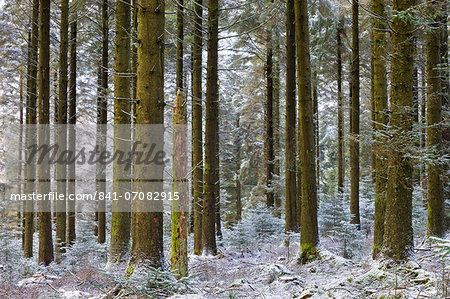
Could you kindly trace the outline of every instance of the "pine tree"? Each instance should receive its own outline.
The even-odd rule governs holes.
[[[412,170],[411,159],[405,155],[407,147],[412,144],[408,138],[408,134],[411,130],[412,124],[412,107],[413,91],[411,82],[413,81],[413,42],[412,35],[413,23],[409,17],[405,18],[403,14],[414,5],[414,0],[393,0],[393,20],[392,47],[393,53],[391,67],[391,102],[390,131],[391,140],[389,145],[388,160],[388,176],[386,194],[386,208],[383,247],[383,251],[385,255],[395,260],[404,260],[410,255],[413,244],[412,219]]]
[[[359,204],[359,179],[360,175],[359,164],[359,116],[360,112],[359,93],[359,17],[359,0],[352,0],[352,51],[351,76],[352,80],[351,111],[351,123],[350,156],[350,175],[351,183],[350,206],[350,211],[353,216],[351,223],[360,225]]]
[[[100,73],[100,82],[99,97],[97,101],[97,124],[101,124],[100,126],[103,130],[102,135],[106,136],[107,110],[107,100],[106,100],[108,89],[108,43],[109,35],[108,12],[108,0],[103,0],[101,4],[102,18],[102,55]],[[105,201],[102,200],[98,202],[97,219],[98,222],[97,231],[98,242],[101,244],[106,242],[106,214]],[[106,186],[104,169],[100,170],[101,175],[97,181],[98,187],[97,187],[100,192],[106,192]]]
[[[313,107],[311,91],[311,72],[309,42],[309,33],[307,4],[307,0],[295,0],[295,23],[297,62],[297,76],[299,93],[298,94],[299,116],[299,139],[300,143],[299,154],[301,166],[301,195],[302,201],[301,209],[300,242],[300,262],[305,263],[315,258],[318,254],[316,246],[319,242],[317,218],[317,193],[315,159],[314,125],[313,116]]]
[[[69,0],[62,0],[61,5],[60,45],[59,66],[59,96],[56,115],[57,115],[58,125],[57,141],[61,154],[67,147],[67,96],[68,74],[68,38]],[[57,252],[63,252],[66,239],[66,201],[57,201],[56,204],[56,248],[55,246]],[[66,192],[67,165],[59,162],[56,166],[57,192],[64,195]]]
[[[174,159],[173,168],[173,192],[179,192],[180,199],[172,202],[172,218],[171,251],[171,269],[178,278],[187,276],[188,272],[187,239],[188,235],[187,210],[187,203],[189,190],[187,184],[183,183],[183,179],[187,177],[187,128],[186,130],[187,120],[186,101],[182,92],[178,90],[176,99],[174,105],[174,113],[173,117],[174,131],[173,137],[174,141],[173,155]]]
[[[285,231],[298,231],[297,212],[297,198],[296,171],[297,171],[296,164],[297,147],[296,140],[296,98],[296,77],[295,73],[296,69],[295,60],[295,21],[294,0],[287,0],[286,25],[286,105],[285,154],[285,183],[286,181],[285,192],[286,196],[285,203]]]
[[[130,4],[129,0],[116,2],[116,16],[115,55],[114,90],[114,150],[127,152],[131,146],[128,141],[131,137],[130,127],[131,117],[131,109],[130,100],[131,96],[130,81],[130,61],[131,63],[130,49],[131,15]],[[130,169],[128,164],[122,164],[118,160],[114,160],[113,165],[113,192],[119,195],[119,200],[113,202],[112,210],[111,240],[109,263],[124,262],[130,239],[131,220],[129,211],[130,207],[129,202],[124,200],[124,193],[131,191],[131,183],[128,179],[130,176]]]
[[[39,23],[40,25],[39,36],[40,45],[39,54],[39,123],[38,142],[39,146],[48,145],[50,140],[50,133],[48,127],[49,123],[50,85],[50,68],[49,64],[50,60],[50,0],[40,0],[40,16]],[[38,263],[46,266],[50,264],[53,260],[52,224],[51,215],[51,202],[47,200],[43,200],[39,202],[39,252]],[[37,168],[39,182],[37,190],[39,194],[44,195],[50,193],[50,177],[49,156],[45,155],[44,159],[38,163]]]
[[[164,121],[164,36],[165,28],[164,3],[156,0],[142,0],[138,9],[138,48],[137,57],[138,61],[137,68],[137,83],[136,126],[135,142],[144,142],[152,137],[158,148],[162,146],[163,140],[155,136],[149,137],[147,125],[152,124],[162,125]],[[153,204],[151,211],[147,209],[149,203],[133,202],[132,223],[132,245],[130,261],[130,267],[143,263],[143,266],[151,266],[155,268],[161,268],[164,262],[163,253],[163,214],[158,203]],[[141,164],[134,164],[134,192],[160,192],[162,188],[163,169],[156,167],[149,168]],[[150,177],[158,182],[150,184],[142,181]]]
[[[386,27],[384,22],[386,5],[384,0],[372,0],[372,11],[378,16],[373,18],[373,46],[372,44],[374,82],[373,86],[374,108],[374,116],[375,130],[374,134],[375,140],[375,186],[376,190],[375,195],[374,237],[373,252],[374,259],[382,249],[384,232],[385,210],[385,200],[387,172],[385,151],[383,146],[384,142],[385,130],[388,123],[388,100],[387,89],[386,66],[386,42],[387,36],[385,31]]]
[[[219,10],[218,0],[208,0],[208,39],[207,46],[208,50],[207,63],[207,90],[206,94],[205,145],[204,172],[203,203],[203,220],[202,218],[203,233],[202,237],[203,247],[202,251],[204,255],[214,255],[217,253],[216,242],[216,198],[218,195],[216,191],[218,167],[217,161],[218,155],[217,149],[218,137],[218,32]]]
[[[69,77],[69,92],[68,115],[68,149],[74,151],[76,147],[76,138],[75,125],[77,121],[77,105],[76,100],[77,92],[76,88],[77,80],[77,17],[76,6],[73,7],[72,19],[70,23],[70,37],[69,50],[70,54]],[[76,221],[76,205],[75,201],[68,201],[67,206],[66,239],[66,245],[72,245],[76,238],[76,233],[75,229]],[[75,163],[69,163],[67,171],[68,180],[67,185],[67,195],[75,194],[76,190],[76,167]]]
[[[437,0],[427,0],[427,6],[428,12],[432,19],[428,29],[426,38],[427,42],[427,56],[426,60],[427,80],[427,102],[426,106],[427,110],[427,148],[434,158],[427,164],[428,180],[428,233],[435,236],[442,236],[444,233],[444,202],[442,194],[441,169],[439,161],[441,157],[442,129],[440,124],[442,119],[441,115],[442,103],[441,73],[440,68],[441,61],[440,50],[441,27],[438,16],[441,5],[441,1]]]
[[[274,128],[273,123],[273,93],[274,89],[273,82],[273,49],[272,45],[271,32],[267,31],[267,49],[265,70],[266,72],[266,88],[265,117],[265,134],[264,149],[266,169],[265,168],[266,182],[266,203],[267,207],[274,207],[274,190],[273,192],[274,184],[273,180],[274,172],[274,137],[273,133]]]
[[[30,48],[29,53],[30,57],[28,85],[27,119],[27,124],[32,126],[27,126],[27,148],[32,145],[36,144],[36,131],[32,125],[37,123],[37,70],[38,48],[39,22],[39,10],[40,0],[33,0],[30,39]],[[29,258],[33,256],[33,243],[34,221],[34,215],[33,211],[34,202],[30,201],[26,201],[25,205],[24,244],[24,257]],[[26,178],[27,176],[25,191],[28,195],[35,191],[36,170],[35,161],[34,159],[26,165]],[[30,158],[27,155],[27,160]]]
[[[337,74],[338,96],[338,160],[338,192],[342,195],[344,188],[345,169],[344,156],[344,108],[342,88],[342,53],[343,47],[342,43],[343,27],[343,18],[340,17],[337,29]]]
[[[194,8],[195,12],[193,33],[194,37],[193,50],[192,88],[192,124],[193,178],[193,186],[194,194],[193,198],[194,212],[194,254],[199,255],[202,250],[202,237],[203,183],[203,132],[202,93],[202,46],[203,42],[202,33],[203,28],[202,23],[203,8],[202,4],[202,0],[196,0]]]

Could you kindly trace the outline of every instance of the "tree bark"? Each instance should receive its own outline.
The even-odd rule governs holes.
[[[61,153],[67,149],[67,107],[68,65],[68,34],[69,12],[69,0],[61,0],[61,14],[60,37],[59,74],[59,97],[57,115],[58,122],[57,131],[57,142]],[[55,249],[58,254],[64,252],[66,237],[66,201],[56,201],[56,244]],[[60,194],[66,194],[67,186],[67,165],[59,163],[56,166],[56,170],[57,192]],[[56,257],[59,261],[59,256]]]
[[[116,16],[115,55],[114,90],[114,151],[128,151],[131,147],[129,141],[131,138],[130,122],[131,124],[131,101],[130,76],[131,70],[130,65],[131,59],[130,52],[131,46],[129,32],[131,32],[131,19],[130,0],[116,2]],[[131,191],[131,181],[127,179],[131,174],[131,169],[128,164],[123,164],[116,160],[113,161],[113,192],[119,195],[119,200],[113,202],[112,210],[111,239],[109,263],[117,263],[126,261],[126,256],[130,239],[131,222],[130,207],[129,202],[125,200],[125,193]]]
[[[151,138],[156,142],[156,150],[162,149],[163,143],[162,138],[150,137],[145,125],[152,124],[163,125],[164,121],[164,35],[165,29],[164,2],[153,0],[141,0],[138,10],[138,55],[137,76],[136,131],[134,142],[145,142]],[[143,265],[158,268],[164,267],[163,246],[163,217],[162,208],[158,202],[151,203],[151,210],[145,208],[149,203],[133,202],[132,223],[132,245],[130,261],[130,267]],[[161,192],[163,185],[163,168],[154,166],[150,169],[142,164],[134,164],[134,192]],[[149,177],[155,180],[155,183],[149,184],[142,181]]]
[[[69,82],[69,92],[68,115],[68,121],[69,125],[68,130],[68,149],[74,151],[76,148],[76,137],[75,126],[77,119],[76,91],[77,77],[77,21],[77,14],[75,10],[72,15],[72,19],[70,25],[70,41],[69,45],[70,49]],[[71,245],[74,243],[76,236],[75,226],[76,218],[76,205],[75,201],[68,201],[67,206],[66,240],[66,245]],[[69,163],[67,171],[68,180],[67,183],[67,195],[75,194],[76,190],[76,174],[75,163]]]
[[[33,8],[31,22],[31,29],[29,37],[30,41],[30,48],[29,53],[30,57],[29,68],[27,108],[27,124],[32,126],[27,126],[27,132],[26,148],[32,145],[36,144],[36,130],[33,125],[37,123],[37,61],[38,57],[39,15],[39,0],[33,0]],[[29,258],[33,256],[33,243],[34,221],[34,201],[26,201],[25,206],[24,241],[24,257]],[[28,195],[35,191],[36,171],[35,159],[26,164],[26,180],[25,191]],[[26,153],[28,161],[29,155],[30,154]]]
[[[374,82],[373,86],[374,108],[374,116],[375,130],[374,135],[375,169],[374,173],[375,177],[375,205],[374,228],[373,258],[375,259],[382,250],[383,242],[386,201],[387,166],[386,163],[387,159],[385,151],[385,144],[386,128],[388,124],[388,100],[387,89],[386,66],[386,42],[387,36],[385,31],[386,27],[384,21],[377,17],[373,17],[373,43],[372,47],[373,57],[373,66]],[[385,0],[372,0],[372,11],[379,16],[385,18],[386,5]]]
[[[412,170],[411,159],[405,155],[407,147],[413,144],[407,137],[412,128],[413,92],[412,84],[413,80],[413,41],[412,37],[413,25],[412,20],[403,17],[403,13],[414,5],[414,0],[394,0],[393,5],[393,19],[392,48],[393,52],[391,68],[391,96],[390,137],[388,159],[388,177],[386,193],[386,209],[383,246],[383,252],[386,256],[395,260],[404,260],[410,255],[413,247],[412,214]]]
[[[338,191],[342,199],[343,197],[344,187],[345,169],[344,146],[344,109],[342,89],[342,37],[344,28],[343,27],[343,19],[341,18],[338,25],[337,32],[337,74],[338,96]]]
[[[285,232],[298,231],[297,212],[297,188],[296,175],[297,169],[296,165],[297,160],[296,127],[296,85],[295,38],[295,19],[294,0],[287,0],[286,25],[286,105],[285,154],[285,202]]]
[[[265,140],[264,144],[265,150],[266,183],[266,203],[267,207],[272,208],[274,207],[273,175],[274,175],[274,137],[273,114],[273,93],[274,89],[273,80],[273,51],[271,37],[271,33],[267,32],[267,39],[266,70],[266,91],[265,114]]]
[[[172,222],[171,245],[171,269],[176,278],[186,277],[188,273],[187,239],[188,235],[188,219],[187,214],[189,187],[183,180],[188,176],[187,166],[188,162],[187,139],[187,107],[184,95],[179,88],[174,105],[173,123],[174,127],[173,140],[174,165],[173,166],[173,188],[174,192],[179,192],[180,199],[172,202]]]
[[[50,68],[49,64],[50,60],[50,0],[40,0],[40,19],[39,24],[40,26],[39,35],[40,46],[39,53],[39,125],[40,123],[38,138],[38,142],[39,146],[48,145],[50,140],[50,132],[48,127],[50,119],[49,120],[50,113],[49,109],[50,99]],[[53,260],[52,222],[51,215],[51,202],[48,200],[43,200],[39,202],[39,253],[38,262],[45,266],[49,265]],[[38,163],[37,167],[39,183],[37,193],[44,195],[50,193],[50,175],[49,158],[46,154],[44,159]]]
[[[319,240],[317,218],[317,194],[315,160],[314,126],[313,113],[313,106],[311,94],[311,73],[309,43],[309,34],[307,0],[295,0],[295,24],[297,59],[298,70],[297,68],[299,115],[299,138],[301,146],[299,150],[302,175],[301,180],[302,206],[301,205],[300,247],[300,262],[306,263],[314,259],[318,256],[317,247]]]
[[[359,0],[352,0],[352,66],[351,70],[352,82],[352,93],[351,100],[352,98],[351,113],[351,124],[350,155],[350,175],[351,183],[350,206],[350,212],[352,216],[351,224],[355,224],[360,228],[359,197],[359,178],[360,174],[359,165],[359,116],[360,112],[359,101],[359,22],[358,18],[359,14]]]
[[[202,239],[203,245],[203,255],[213,255],[217,254],[215,229],[216,223],[216,193],[217,178],[216,176],[218,168],[217,160],[218,152],[217,153],[218,131],[218,32],[219,10],[218,0],[208,0],[208,40],[207,45],[208,49],[207,64],[207,83],[206,102],[205,141],[204,187],[203,192],[204,203],[203,206],[203,235]]]
[[[432,17],[432,21],[429,25],[426,38],[427,44],[427,57],[426,61],[427,77],[427,138],[427,150],[431,155],[431,161],[427,164],[428,180],[428,223],[427,221],[428,234],[442,237],[444,233],[444,202],[442,194],[441,169],[440,162],[442,155],[441,149],[442,137],[441,117],[442,103],[441,72],[440,67],[441,61],[440,52],[441,24],[438,16],[442,1],[438,0],[428,0],[427,3],[428,14]]]
[[[193,194],[194,216],[194,254],[197,255],[201,254],[202,248],[202,225],[203,203],[203,124],[202,101],[202,46],[203,42],[202,31],[203,30],[202,21],[203,8],[202,0],[195,1],[195,11],[193,37],[194,42],[193,47],[193,59],[192,82],[192,124],[193,178]]]

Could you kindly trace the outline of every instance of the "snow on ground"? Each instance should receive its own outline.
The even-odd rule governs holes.
[[[322,246],[320,250],[320,259],[305,265],[297,265],[299,243],[292,240],[298,240],[298,236],[294,236],[287,247],[283,237],[267,242],[259,242],[237,249],[219,242],[219,255],[212,257],[196,256],[190,255],[189,264],[191,278],[181,284],[175,285],[173,279],[168,287],[158,293],[171,294],[173,299],[230,298],[425,298],[445,298],[442,292],[448,292],[446,296],[450,296],[449,276],[450,270],[444,263],[441,257],[434,253],[435,248],[428,244],[423,244],[417,249],[413,260],[401,266],[393,266],[385,261],[373,261],[370,255],[370,239],[364,247],[365,251],[354,255],[353,260],[339,256],[333,239],[322,237]],[[91,241],[80,240],[81,247],[74,246],[65,257],[66,264],[72,261],[71,266],[53,264],[46,268],[34,267],[27,259],[11,267],[6,264],[0,270],[0,298],[60,298],[65,299],[138,298],[127,294],[149,283],[153,289],[156,280],[150,276],[132,285],[124,276],[126,265],[105,271],[104,247],[95,248],[95,238]],[[22,277],[7,279],[6,271],[20,273]]]

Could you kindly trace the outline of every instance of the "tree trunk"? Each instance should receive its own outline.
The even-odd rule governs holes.
[[[216,224],[216,190],[217,178],[216,176],[218,167],[217,163],[217,153],[218,131],[218,32],[219,10],[218,0],[208,0],[208,39],[207,78],[206,108],[205,135],[205,154],[203,199],[204,197],[203,212],[203,234],[202,238],[203,246],[203,255],[214,255],[217,253],[215,228]]]
[[[27,110],[27,124],[32,125],[37,123],[37,61],[38,57],[39,15],[39,0],[33,0],[33,8],[31,21],[30,44],[30,53],[28,97]],[[26,201],[25,206],[24,241],[24,257],[29,258],[33,256],[33,243],[34,221],[34,201]],[[26,164],[26,180],[25,191],[28,195],[35,191],[36,171],[35,159]],[[32,145],[36,144],[36,129],[32,126],[27,126],[27,135],[26,148]],[[29,156],[27,152],[27,161]]]
[[[352,66],[351,70],[352,82],[352,93],[351,100],[352,98],[351,113],[351,124],[350,155],[350,173],[351,183],[350,206],[350,212],[352,216],[351,224],[356,224],[360,228],[359,197],[359,178],[360,174],[359,165],[359,115],[360,111],[359,104],[359,22],[358,18],[359,14],[359,0],[353,0],[352,5]]]
[[[188,184],[182,181],[188,176],[187,166],[188,162],[187,139],[187,107],[185,97],[179,88],[174,105],[173,126],[174,124],[173,143],[174,162],[173,167],[173,190],[179,193],[180,199],[172,202],[172,222],[171,245],[171,269],[176,278],[186,277],[188,273],[187,239],[188,235],[188,216],[187,218],[189,188]]]
[[[275,34],[276,39],[274,43],[273,75],[273,135],[274,157],[274,174],[275,178],[272,183],[273,183],[275,211],[275,216],[280,218],[281,210],[281,198],[280,193],[278,187],[278,183],[280,179],[280,136],[280,67],[279,62],[280,58],[279,39],[276,33]]]
[[[39,127],[38,142],[39,146],[48,145],[50,140],[50,132],[48,128],[50,112],[49,110],[50,98],[50,68],[49,64],[50,60],[50,0],[40,0],[40,22],[39,39],[40,43],[39,56],[39,123],[41,126]],[[48,200],[43,200],[39,202],[39,252],[38,263],[46,266],[50,264],[53,260],[52,222],[51,217],[51,202]],[[39,183],[37,193],[44,195],[50,193],[50,179],[49,156],[45,155],[44,159],[38,163],[37,167]]]
[[[318,95],[317,84],[318,86],[317,78],[317,74],[315,70],[313,73],[313,84],[312,82],[313,89],[312,94],[313,102],[314,124],[314,130],[315,152],[315,156],[316,176],[317,186],[319,186],[320,178],[320,158],[319,137],[319,122],[318,101]]]
[[[137,70],[137,77],[136,130],[134,142],[145,142],[151,138],[155,139],[156,150],[162,150],[163,139],[149,136],[148,124],[155,124],[161,127],[164,122],[164,37],[165,29],[164,2],[153,0],[141,0],[138,10],[138,46],[137,57],[138,61]],[[160,268],[164,266],[163,247],[163,218],[162,207],[159,202],[135,202],[133,203],[132,222],[132,245],[130,261],[130,267],[139,266],[142,262],[146,266]],[[163,167],[151,167],[150,169],[141,163],[135,163],[134,168],[134,192],[161,192],[163,185]],[[150,184],[144,180],[149,177],[155,182]],[[149,204],[151,209],[147,209]]]
[[[266,71],[266,91],[265,116],[265,140],[264,144],[265,150],[266,182],[266,203],[267,207],[272,208],[274,207],[273,175],[274,175],[274,139],[273,132],[274,128],[273,123],[273,57],[273,51],[271,38],[271,34],[269,31],[267,34],[267,40]]]
[[[385,31],[386,27],[384,21],[377,17],[373,17],[373,44],[372,48],[373,56],[373,71],[374,83],[373,85],[374,117],[375,128],[374,137],[375,169],[374,173],[375,177],[375,205],[374,228],[373,258],[375,259],[382,249],[383,243],[386,200],[386,188],[387,170],[385,148],[386,139],[382,136],[386,135],[386,128],[388,124],[388,100],[387,89],[386,66],[386,42],[387,36]],[[372,11],[379,16],[385,19],[385,0],[372,0]]]
[[[99,97],[97,100],[97,124],[101,126],[97,127],[97,141],[102,148],[101,152],[105,150],[107,129],[106,127],[107,121],[107,107],[108,85],[108,43],[109,35],[108,12],[108,0],[103,0],[99,8],[102,12],[102,55],[100,71],[99,73],[100,77],[100,88]],[[103,244],[106,240],[106,207],[104,200],[98,201],[97,216],[97,237],[98,243]],[[106,190],[106,176],[105,171],[106,165],[100,162],[97,166],[97,191],[104,193]],[[100,137],[102,140],[98,140]]]
[[[67,149],[67,106],[68,66],[68,33],[69,11],[69,0],[61,0],[61,14],[60,37],[59,74],[59,96],[57,116],[58,116],[57,137],[57,142],[61,153]],[[59,254],[64,252],[66,237],[66,201],[56,201],[56,244],[55,249],[58,254],[57,258],[59,261]],[[57,192],[60,194],[66,194],[67,185],[66,181],[67,177],[67,164],[57,163],[56,168]]]
[[[442,237],[444,233],[444,202],[442,194],[441,169],[439,160],[443,157],[441,152],[442,134],[441,120],[442,100],[441,75],[440,66],[441,62],[440,55],[440,47],[441,27],[438,16],[441,0],[428,0],[427,5],[428,13],[433,19],[428,29],[426,38],[427,42],[427,57],[426,61],[427,79],[427,149],[433,158],[428,163],[427,167],[428,177],[428,224],[427,222],[428,234]]]
[[[68,119],[69,126],[68,129],[68,149],[74,151],[76,148],[76,138],[75,125],[77,120],[76,101],[77,58],[76,54],[77,46],[77,13],[74,11],[70,25],[70,40],[69,47],[70,45],[69,86]],[[68,201],[67,206],[66,240],[67,245],[71,245],[74,243],[76,236],[75,226],[76,216],[76,205],[75,201]],[[76,190],[76,174],[75,163],[69,163],[67,171],[68,180],[67,183],[67,195],[75,194]]]
[[[236,214],[235,223],[238,223],[242,218],[242,211],[241,188],[241,175],[240,177],[241,169],[241,141],[242,137],[240,135],[240,113],[237,113],[236,127],[237,133],[235,139],[235,144],[237,148],[236,151],[236,172],[235,176],[236,198]]]
[[[195,1],[195,11],[193,35],[194,35],[193,54],[192,85],[192,124],[193,178],[193,194],[194,216],[194,254],[199,255],[202,251],[202,225],[203,203],[203,132],[202,93],[202,42],[203,44],[202,32],[203,28],[202,23],[202,15],[203,13],[202,0]]]
[[[295,23],[297,59],[298,70],[297,68],[298,87],[299,91],[298,95],[299,111],[299,138],[301,146],[299,150],[302,175],[301,180],[302,206],[301,205],[300,245],[300,260],[303,264],[316,258],[318,254],[316,246],[319,242],[317,218],[317,192],[316,181],[314,131],[313,108],[311,93],[311,73],[309,43],[309,34],[307,0],[295,0]]]
[[[296,163],[297,148],[296,139],[296,82],[295,41],[295,19],[294,0],[287,0],[286,25],[286,113],[285,146],[285,213],[285,232],[298,231],[297,212],[297,189],[296,174],[297,170]]]
[[[344,141],[344,109],[342,89],[342,51],[343,47],[342,43],[343,27],[343,19],[341,18],[338,25],[337,32],[337,74],[338,96],[338,160],[338,191],[343,199],[344,187],[345,172]]]
[[[390,137],[388,159],[388,177],[386,193],[386,209],[383,246],[383,251],[387,257],[397,260],[406,259],[411,253],[413,247],[412,214],[412,170],[411,159],[405,155],[407,148],[413,144],[408,138],[412,125],[412,108],[413,91],[412,87],[413,77],[413,41],[412,36],[413,24],[409,18],[404,18],[404,13],[415,5],[413,0],[393,0],[393,11],[397,12],[393,16],[392,48],[393,52],[391,68],[391,96]]]
[[[130,51],[131,46],[129,32],[131,32],[131,19],[130,0],[116,2],[116,16],[115,55],[114,90],[114,150],[127,152],[131,147],[129,141],[131,138],[130,122],[131,123],[131,102],[130,75],[131,71],[130,64],[131,60]],[[117,263],[126,261],[126,256],[130,239],[131,219],[129,202],[125,200],[125,193],[131,191],[131,181],[126,178],[131,177],[131,170],[128,164],[122,164],[118,160],[114,160],[113,165],[113,192],[119,195],[119,200],[113,202],[112,210],[111,241],[109,263]]]
[[[184,5],[183,0],[178,0],[177,3],[177,39],[176,62],[176,90],[183,90],[183,83],[184,79],[183,68],[183,57],[184,35],[184,20],[183,22],[184,14]]]

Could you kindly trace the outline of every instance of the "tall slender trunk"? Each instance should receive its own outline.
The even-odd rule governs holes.
[[[386,128],[388,124],[388,100],[387,89],[386,66],[386,28],[384,20],[377,17],[373,17],[373,46],[372,44],[374,83],[373,85],[374,117],[375,128],[374,137],[375,169],[374,173],[375,177],[375,205],[374,228],[373,258],[375,259],[381,250],[383,245],[386,199],[387,167],[386,163],[385,142]],[[386,14],[385,11],[386,7],[385,0],[372,0],[372,11],[379,16],[384,18]]]
[[[442,194],[441,168],[439,160],[441,159],[442,128],[440,123],[442,119],[442,97],[441,78],[440,63],[441,65],[440,50],[441,26],[438,16],[442,1],[438,0],[427,0],[427,6],[428,12],[432,19],[427,32],[427,58],[426,62],[427,76],[427,137],[427,149],[435,158],[427,164],[428,180],[428,221],[427,226],[429,235],[440,236],[444,235],[444,202]]]
[[[411,253],[413,246],[412,215],[412,169],[411,160],[406,154],[406,150],[411,143],[408,137],[412,127],[412,106],[413,92],[412,88],[413,74],[413,42],[412,38],[413,26],[411,19],[403,17],[405,12],[414,6],[414,0],[393,0],[393,20],[392,47],[393,53],[391,67],[391,94],[390,137],[388,160],[388,177],[386,193],[386,210],[384,231],[383,250],[386,256],[396,260],[406,259]]]
[[[183,66],[184,30],[184,0],[177,0],[177,39],[176,62],[176,90],[183,90],[183,83],[184,79]]]
[[[50,140],[50,132],[48,127],[50,119],[50,113],[49,109],[50,99],[50,8],[50,0],[40,0],[40,22],[39,39],[40,43],[39,56],[39,125],[38,143],[40,146],[48,145]],[[46,266],[50,264],[53,260],[52,224],[51,215],[51,202],[47,200],[43,200],[39,202],[39,252],[38,263]],[[49,157],[45,155],[46,157],[38,163],[37,167],[39,183],[37,192],[44,195],[50,193],[50,178]]]
[[[342,88],[342,36],[344,28],[343,27],[343,20],[341,17],[338,24],[337,33],[337,74],[338,96],[338,191],[342,197],[344,190],[345,167],[344,152],[344,108]]]
[[[218,168],[217,159],[218,154],[217,150],[218,134],[218,32],[219,10],[218,0],[208,0],[208,39],[207,46],[208,50],[207,63],[207,83],[206,101],[205,140],[204,179],[203,199],[204,197],[203,214],[203,234],[202,238],[204,255],[214,255],[217,253],[215,228],[216,224],[216,198],[217,172]]]
[[[311,94],[311,70],[310,61],[309,38],[308,13],[306,0],[295,0],[295,23],[297,59],[297,75],[299,94],[298,92],[299,115],[299,134],[300,146],[299,153],[301,164],[301,172],[308,175],[302,175],[301,181],[302,203],[301,209],[300,242],[300,260],[303,264],[316,258],[318,254],[316,246],[318,245],[319,241],[317,218],[317,192],[315,160],[314,126],[313,113],[313,106]]]
[[[318,83],[317,74],[315,70],[313,73],[313,81],[312,85],[313,87],[312,94],[313,102],[314,124],[314,130],[315,152],[315,156],[316,176],[317,186],[319,186],[320,180],[320,159],[319,136],[319,123],[318,100],[318,89],[317,87]]]
[[[274,178],[273,182],[274,192],[275,216],[280,217],[281,211],[281,198],[280,193],[278,190],[278,184],[280,177],[280,112],[280,67],[279,62],[280,56],[280,52],[278,39],[278,35],[275,33],[274,49],[273,70],[273,136],[274,158]]]
[[[77,119],[76,91],[77,69],[77,14],[75,10],[72,15],[72,19],[70,25],[70,40],[69,44],[70,48],[69,82],[68,120],[68,150],[75,150],[76,146],[76,137],[75,126]],[[75,226],[76,216],[76,206],[75,201],[68,201],[67,206],[66,240],[67,245],[71,245],[74,243],[76,236]],[[76,190],[76,174],[75,163],[69,163],[67,171],[67,195],[75,194]]]
[[[102,17],[102,55],[100,73],[100,96],[97,102],[97,124],[100,124],[101,133],[104,138],[101,143],[103,148],[105,148],[107,129],[106,125],[107,123],[107,107],[108,85],[108,42],[109,38],[108,5],[109,5],[108,0],[103,0],[101,5]],[[100,244],[105,243],[106,239],[106,209],[104,200],[100,200],[98,203],[97,216],[97,239]],[[106,192],[106,181],[105,166],[103,163],[99,172],[98,170],[97,189],[100,192]]]
[[[131,138],[130,121],[131,107],[130,70],[131,72],[130,64],[131,60],[130,51],[131,46],[129,32],[131,32],[131,19],[130,0],[116,2],[116,15],[115,56],[114,87],[114,150],[126,151],[131,148],[129,141]],[[129,202],[124,200],[126,192],[131,191],[131,181],[127,179],[131,176],[131,171],[127,164],[123,164],[115,160],[113,163],[113,191],[118,193],[120,200],[113,202],[112,210],[111,241],[109,262],[113,263],[126,261],[125,260],[130,240],[131,219]]]
[[[187,239],[188,235],[188,202],[189,186],[182,181],[188,176],[187,167],[188,162],[187,139],[187,104],[183,92],[178,89],[176,99],[174,105],[173,123],[174,127],[173,140],[174,163],[173,168],[173,190],[179,192],[180,199],[172,202],[172,222],[171,245],[171,269],[176,278],[186,277],[188,273]]]
[[[242,210],[241,187],[241,174],[240,176],[241,170],[241,141],[242,137],[240,135],[240,113],[237,113],[236,120],[236,126],[237,134],[235,138],[236,152],[236,172],[235,176],[236,198],[236,214],[235,223],[238,223],[242,218]]]
[[[69,0],[61,0],[61,14],[60,37],[59,74],[59,96],[57,116],[58,116],[57,137],[57,141],[61,153],[67,149],[67,101],[68,71],[68,33],[69,11]],[[58,254],[64,252],[66,237],[66,201],[56,201],[56,245],[55,249]],[[67,185],[66,181],[67,177],[67,165],[59,163],[56,166],[57,192],[60,194],[66,194]],[[56,257],[59,261],[59,256]]]
[[[203,132],[202,93],[202,42],[203,44],[202,32],[203,28],[202,23],[203,8],[202,0],[196,0],[194,8],[195,12],[193,33],[194,37],[193,52],[192,87],[192,130],[193,172],[193,194],[194,216],[194,254],[199,255],[202,250],[202,225],[203,203]]]
[[[297,187],[296,176],[297,169],[296,165],[297,160],[296,127],[296,87],[295,36],[295,19],[294,0],[287,0],[286,25],[286,90],[285,145],[285,212],[285,232],[298,231],[297,210]]]
[[[266,91],[265,114],[265,143],[264,141],[265,154],[266,190],[266,203],[267,207],[274,207],[273,174],[274,176],[274,142],[273,129],[274,131],[273,122],[273,52],[271,36],[271,32],[267,32],[267,45],[266,64],[265,68],[266,74]]]
[[[39,8],[40,0],[33,0],[33,8],[31,21],[30,44],[30,58],[28,95],[27,112],[27,124],[32,125],[37,123],[37,69],[38,57],[39,15]],[[25,206],[24,241],[24,257],[29,258],[33,256],[33,243],[34,221],[34,201],[26,201]],[[35,191],[36,171],[35,159],[33,158],[26,166],[26,180],[25,191],[28,195]],[[32,126],[27,126],[27,135],[26,148],[36,144],[36,129]],[[29,154],[26,153],[28,162]]]
[[[350,175],[351,183],[350,206],[350,212],[352,216],[351,224],[357,224],[360,229],[359,198],[359,178],[360,174],[359,165],[359,116],[360,112],[359,101],[359,22],[358,18],[359,14],[359,0],[353,0],[352,5],[352,69],[351,73],[352,79],[352,93],[351,100],[352,98],[351,113],[351,124],[350,155]]]
[[[149,133],[148,124],[157,124],[160,128],[164,122],[164,54],[165,10],[163,1],[151,0],[141,0],[138,10],[138,46],[137,57],[138,61],[137,68],[136,132],[134,138],[134,142],[144,142],[152,137],[156,145],[155,150],[162,150],[163,140],[155,136],[150,137]],[[133,202],[132,223],[132,245],[130,261],[130,266],[138,266],[143,262],[150,267],[160,268],[164,266],[163,247],[163,217],[162,208],[159,203],[155,202]],[[134,166],[134,192],[161,192],[163,185],[163,167],[152,166],[150,169],[145,165],[137,163]],[[147,177],[155,181],[152,185],[144,181]]]

